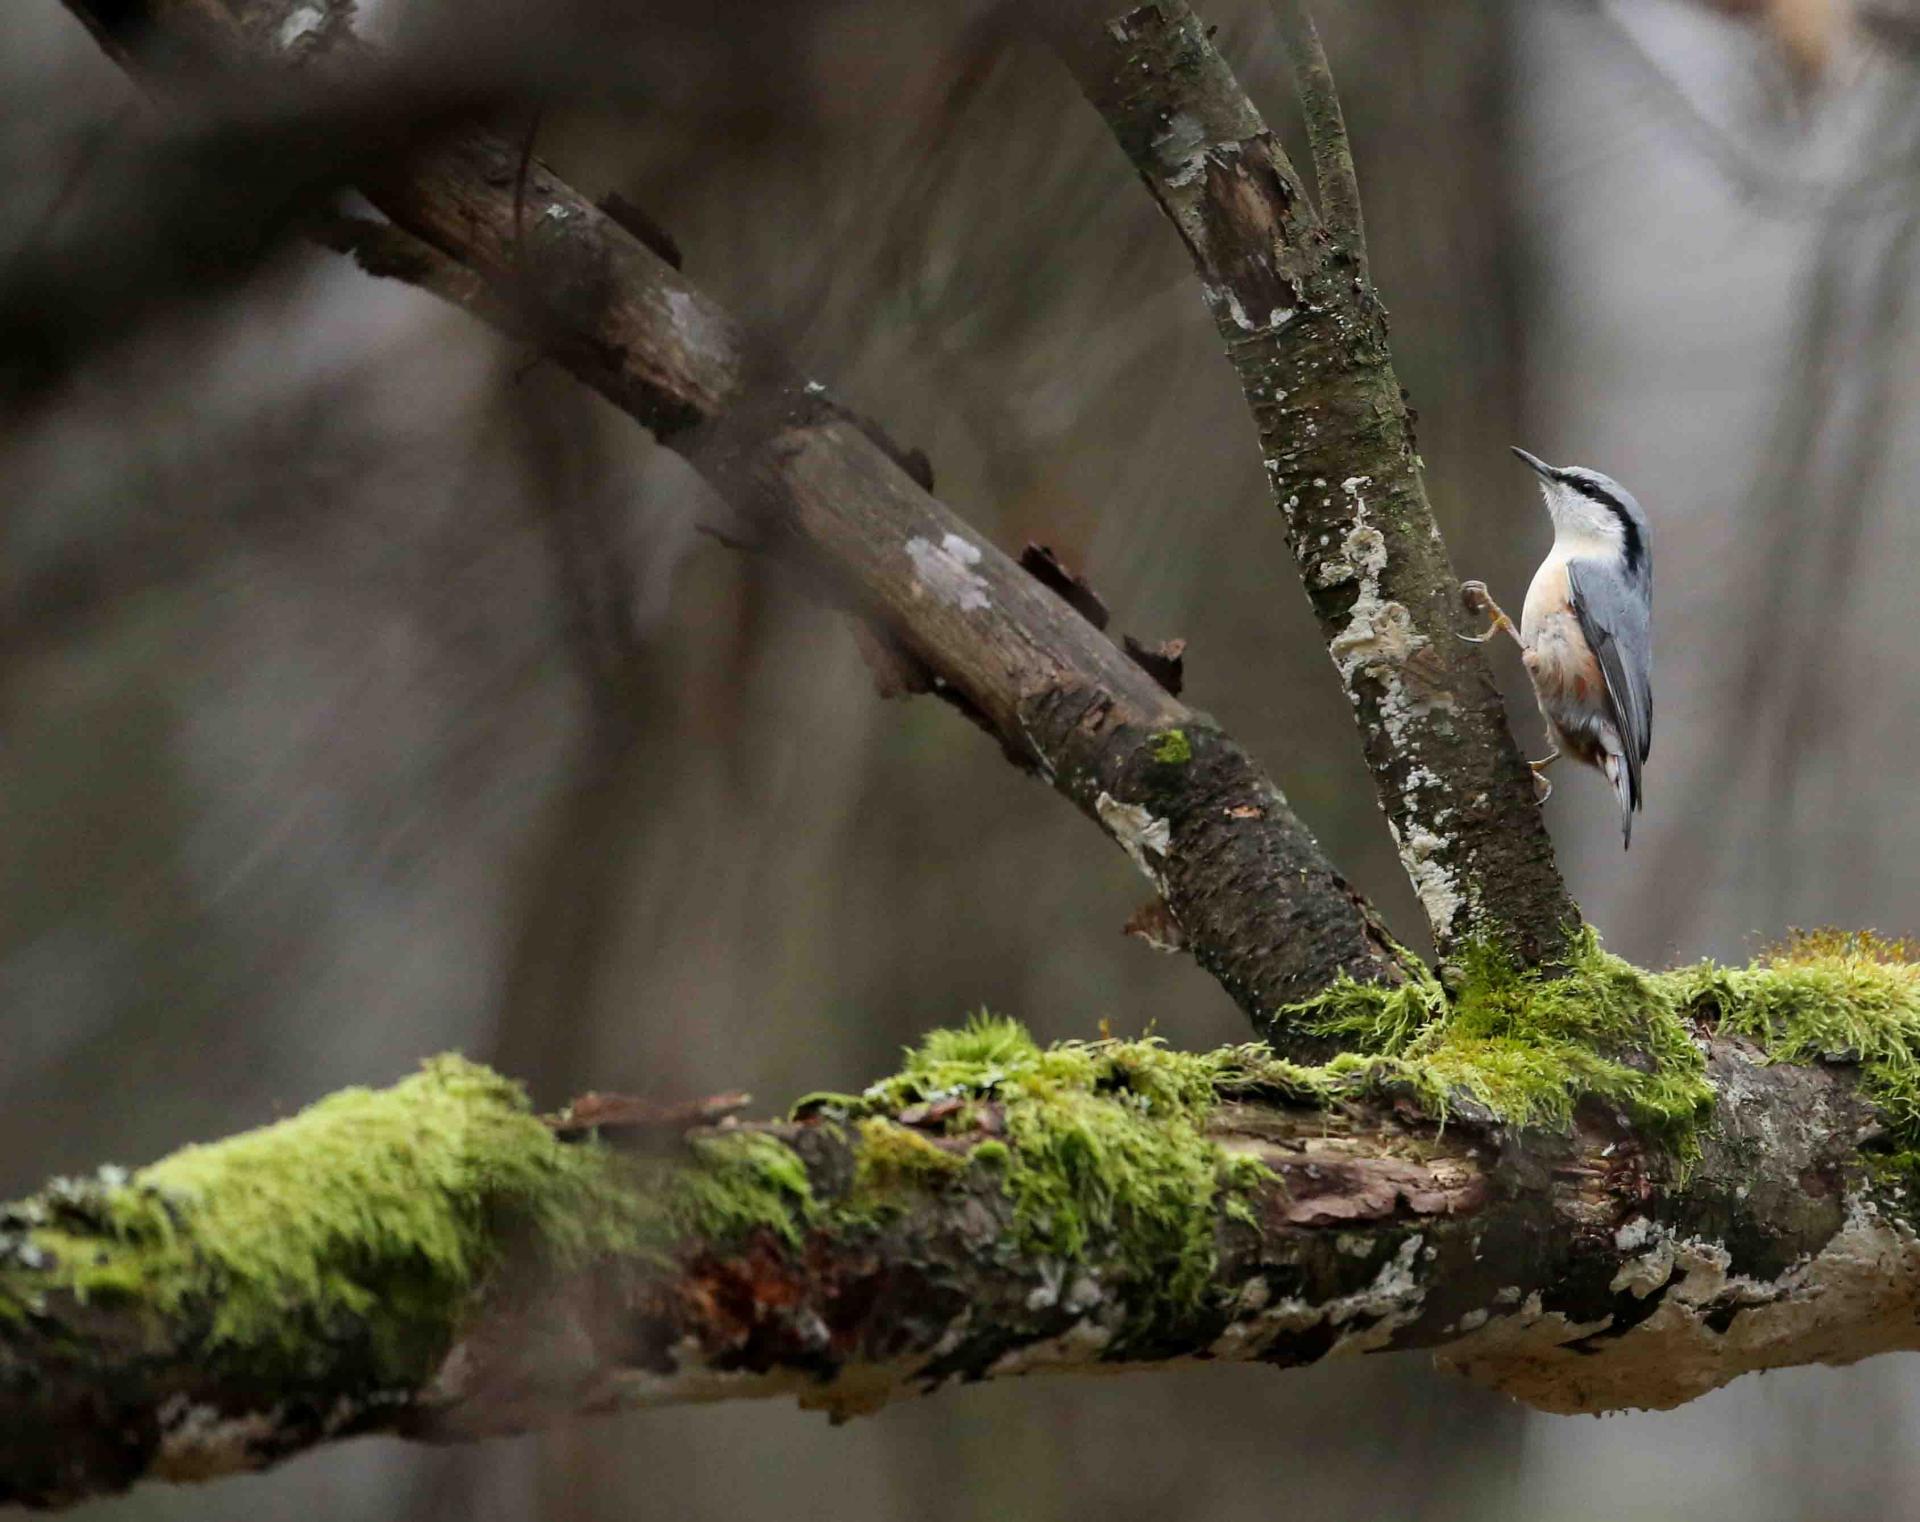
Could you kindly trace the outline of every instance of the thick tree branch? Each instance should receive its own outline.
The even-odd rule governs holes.
[[[575,376],[658,433],[763,528],[770,546],[813,572],[856,614],[877,621],[936,688],[987,725],[1014,759],[1038,772],[1127,850],[1182,925],[1188,948],[1267,1032],[1279,1011],[1345,972],[1362,981],[1402,981],[1408,963],[1251,759],[1206,718],[1180,704],[1082,617],[932,497],[818,383],[795,372],[618,222],[512,143],[480,129],[447,133],[364,179],[360,188],[404,233],[428,246],[410,261],[403,238],[332,223],[325,236],[492,321],[536,340]],[[289,58],[283,0],[159,0],[105,11],[88,0],[67,1],[136,71],[167,66],[160,42],[242,70],[295,63],[306,77],[358,77],[368,52],[330,23],[321,49],[304,34]]]
[[[1065,0],[1043,13],[1057,49],[1186,244],[1258,429],[1274,501],[1359,724],[1379,799],[1444,957],[1481,934],[1503,939],[1529,961],[1553,963],[1566,954],[1579,915],[1555,869],[1550,841],[1485,661],[1470,643],[1457,580],[1434,521],[1386,335],[1386,316],[1353,250],[1320,218],[1278,143],[1183,0],[1158,0],[1118,12],[1113,0]],[[1301,78],[1316,141],[1337,157],[1330,84],[1311,69]],[[1327,175],[1329,206],[1358,221],[1332,168]]]
[[[601,1095],[544,1125],[504,1080],[452,1058],[385,1093],[346,1092],[283,1124],[126,1173],[63,1181],[0,1214],[0,1501],[61,1504],[148,1478],[190,1479],[263,1466],[313,1445],[372,1430],[448,1442],[628,1407],[781,1394],[844,1414],[968,1379],[1199,1357],[1299,1365],[1337,1354],[1412,1348],[1540,1407],[1564,1412],[1675,1405],[1748,1371],[1920,1346],[1920,1242],[1912,1228],[1914,1054],[1920,1004],[1914,969],[1824,953],[1752,970],[1697,968],[1649,979],[1604,959],[1567,986],[1498,982],[1462,998],[1425,1047],[1306,1070],[1251,1047],[1184,1056],[1145,1041],[1037,1048],[1009,1021],[933,1035],[899,1073],[856,1096],[812,1096],[788,1123],[675,1130],[670,1110]],[[1599,1067],[1552,1045],[1556,1020],[1604,1045],[1634,1020],[1668,1036],[1664,1071]],[[1510,1087],[1521,1051],[1539,1089]]]

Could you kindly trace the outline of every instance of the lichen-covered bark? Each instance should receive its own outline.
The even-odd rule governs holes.
[[[1485,660],[1460,634],[1471,632],[1426,493],[1406,408],[1388,348],[1386,316],[1355,249],[1332,236],[1278,143],[1183,0],[1160,0],[1123,10],[1110,0],[1074,0],[1044,14],[1059,51],[1186,245],[1257,427],[1273,499],[1359,726],[1377,794],[1444,957],[1470,938],[1494,935],[1531,962],[1557,962],[1580,918],[1555,868],[1550,842]],[[1339,129],[1310,90],[1318,141]],[[1358,204],[1333,208],[1357,232]]]
[[[769,545],[808,568],[856,613],[875,620],[921,682],[984,723],[1011,757],[1065,793],[1132,856],[1163,894],[1194,954],[1266,1031],[1282,1005],[1311,996],[1337,975],[1397,984],[1409,966],[1370,909],[1336,873],[1279,792],[1246,755],[1168,693],[1093,626],[922,488],[888,449],[813,382],[758,346],[729,314],[615,220],[522,150],[485,131],[460,128],[368,174],[362,187],[383,213],[441,257],[411,264],[389,247],[373,250],[381,271],[411,279],[539,342],[556,360],[679,450],[759,526]],[[67,1],[136,70],[190,11],[189,35],[232,67],[295,62],[311,76],[360,77],[368,52],[330,22],[319,43],[304,31],[285,48],[264,0],[149,0],[107,8],[86,0]],[[1193,768],[1152,764],[1155,737],[1174,730],[1208,737]]]
[[[1679,1154],[1595,1099],[1578,1102],[1568,1128],[1515,1130],[1468,1105],[1437,1126],[1403,1066],[1298,1068],[1254,1047],[1183,1056],[1147,1041],[1037,1047],[1013,1023],[989,1019],[930,1037],[900,1072],[856,1096],[813,1095],[785,1122],[665,1130],[655,1109],[598,1100],[603,1131],[537,1120],[511,1085],[453,1058],[386,1092],[347,1091],[289,1121],[128,1174],[108,1168],[0,1211],[0,1501],[55,1506],[152,1478],[184,1480],[261,1467],[313,1445],[374,1430],[444,1442],[520,1430],[586,1413],[666,1403],[784,1394],[842,1415],[973,1379],[1201,1357],[1298,1365],[1341,1354],[1413,1349],[1547,1410],[1673,1406],[1751,1370],[1920,1346],[1920,1246],[1911,1224],[1911,1164],[1883,1152],[1909,1118],[1887,1116],[1852,1062],[1802,1066],[1731,1030],[1797,996],[1791,970],[1695,981],[1713,1107]],[[1902,1064],[1912,1063],[1910,983],[1875,974],[1801,1031],[1890,1031],[1889,988],[1902,1000]]]

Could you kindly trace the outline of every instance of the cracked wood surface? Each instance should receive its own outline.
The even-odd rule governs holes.
[[[1364,981],[1401,981],[1406,964],[1373,911],[1331,866],[1272,780],[1206,717],[1181,704],[1094,627],[924,489],[817,381],[799,375],[623,225],[517,146],[482,129],[450,131],[365,179],[359,188],[395,225],[481,283],[478,292],[443,268],[386,246],[373,259],[380,272],[410,279],[524,335],[688,459],[766,536],[766,546],[802,565],[854,613],[876,621],[932,688],[984,723],[1014,760],[1038,773],[1127,850],[1181,925],[1188,949],[1266,1032],[1287,1037],[1275,1014],[1344,972]],[[135,75],[178,64],[168,50],[191,42],[228,70],[280,66],[358,79],[374,58],[343,29],[351,7],[336,4],[327,25],[295,31],[291,22],[313,8],[275,0],[146,0],[116,7],[66,0]],[[1187,735],[1193,763],[1171,767],[1154,759],[1169,730]],[[367,254],[365,237],[348,238],[336,221],[323,234]]]
[[[1283,25],[1292,41],[1329,215],[1323,219],[1273,134],[1184,0],[1160,0],[1123,9],[1111,0],[1061,0],[1041,24],[1187,248],[1256,426],[1274,502],[1357,723],[1380,803],[1443,958],[1473,935],[1498,936],[1527,961],[1552,965],[1565,953],[1580,916],[1555,867],[1551,843],[1485,659],[1459,636],[1472,631],[1426,493],[1410,422],[1388,347],[1386,314],[1365,271],[1357,201],[1335,99],[1297,0],[1282,0]]]

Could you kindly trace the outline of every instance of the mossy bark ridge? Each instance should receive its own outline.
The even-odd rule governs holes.
[[[1867,939],[1806,943],[1750,968],[1641,973],[1583,942],[1565,976],[1546,980],[1480,956],[1456,995],[1341,985],[1299,1016],[1339,1027],[1362,1048],[1307,1067],[1252,1046],[1183,1055],[1148,1039],[1037,1046],[1015,1022],[986,1016],[926,1039],[898,1072],[855,1095],[810,1095],[785,1122],[695,1128],[664,1152],[544,1125],[512,1084],[452,1057],[387,1091],[341,1093],[286,1122],[141,1169],[61,1182],[0,1214],[0,1500],[55,1505],[151,1477],[185,1479],[248,1468],[357,1431],[457,1440],[628,1406],[784,1394],[843,1415],[962,1380],[1193,1357],[1299,1364],[1338,1354],[1413,1348],[1548,1410],[1675,1405],[1749,1370],[1920,1346],[1920,1250],[1911,1219],[1920,1143],[1920,968]]]

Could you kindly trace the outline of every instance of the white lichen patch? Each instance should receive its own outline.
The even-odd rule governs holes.
[[[1417,725],[1438,710],[1451,708],[1451,699],[1428,683],[1409,680],[1408,665],[1431,641],[1414,628],[1412,615],[1403,603],[1382,596],[1382,582],[1391,557],[1385,538],[1371,520],[1366,492],[1372,478],[1353,475],[1340,483],[1352,517],[1338,552],[1320,563],[1314,579],[1323,587],[1358,581],[1358,590],[1344,626],[1328,644],[1354,705],[1362,701],[1358,683],[1363,677],[1375,687],[1377,721],[1396,752],[1410,755]],[[1472,905],[1466,887],[1443,859],[1450,842],[1443,828],[1452,811],[1443,805],[1427,809],[1417,801],[1427,792],[1446,797],[1435,772],[1416,762],[1409,770],[1403,792],[1416,821],[1393,831],[1405,868],[1436,932],[1444,937]]]
[[[1102,824],[1127,853],[1142,873],[1158,887],[1161,883],[1161,867],[1170,852],[1170,823],[1139,805],[1121,803],[1103,790],[1095,801],[1096,814]]]
[[[1409,656],[1428,642],[1413,629],[1411,615],[1404,605],[1381,597],[1381,578],[1390,560],[1384,536],[1369,520],[1369,506],[1363,492],[1370,477],[1349,477],[1341,486],[1352,508],[1352,524],[1342,541],[1341,555],[1322,565],[1323,586],[1357,579],[1360,585],[1345,628],[1330,641],[1330,649],[1345,681],[1350,685],[1361,672],[1387,683],[1398,684],[1397,672]]]
[[[1234,325],[1246,332],[1256,331],[1256,325],[1246,312],[1236,293],[1230,286],[1207,287],[1219,304],[1224,305]]]
[[[1207,136],[1204,124],[1191,113],[1176,110],[1152,140],[1151,149],[1165,176],[1169,187],[1180,188],[1200,182],[1205,172]]]
[[[1077,1321],[1060,1334],[1009,1350],[987,1368],[987,1377],[999,1377],[1055,1370],[1078,1369],[1095,1364],[1114,1338],[1116,1330],[1098,1318],[1090,1316]]]
[[[1349,684],[1361,674],[1387,681],[1398,680],[1393,675],[1412,653],[1428,642],[1414,630],[1410,611],[1397,601],[1383,601],[1366,586],[1370,578],[1362,576],[1362,590],[1349,613],[1347,626],[1329,642],[1329,649],[1343,677]]]
[[[233,1415],[180,1394],[168,1398],[157,1414],[161,1438],[151,1467],[154,1477],[177,1482],[193,1482],[261,1467],[263,1446],[281,1429],[279,1408]]]
[[[1329,588],[1355,579],[1360,573],[1352,561],[1336,556],[1331,556],[1321,562],[1314,574],[1313,581],[1320,587]]]
[[[1645,1248],[1618,1269],[1608,1287],[1613,1294],[1628,1292],[1641,1300],[1671,1281],[1676,1267],[1675,1247],[1671,1235],[1644,1217],[1640,1217],[1616,1231],[1616,1244],[1625,1252]]]
[[[1404,867],[1432,926],[1441,928],[1452,924],[1468,903],[1468,897],[1455,873],[1441,858],[1449,843],[1433,831],[1416,824],[1405,832],[1394,830]]]
[[[1820,1250],[1767,1281],[1731,1274],[1731,1256],[1720,1242],[1678,1238],[1654,1222],[1629,1221],[1615,1241],[1637,1254],[1616,1276],[1615,1287],[1642,1297],[1665,1290],[1654,1312],[1619,1336],[1572,1349],[1566,1345],[1608,1327],[1608,1321],[1578,1326],[1557,1313],[1543,1313],[1538,1295],[1436,1355],[1437,1361],[1544,1410],[1569,1413],[1672,1408],[1753,1371],[1815,1363],[1843,1365],[1877,1353],[1920,1348],[1920,1245],[1910,1231],[1855,1195],[1841,1229]]]
[[[331,18],[328,6],[315,0],[306,0],[289,8],[276,33],[277,47],[283,51],[292,51],[325,35]],[[344,13],[350,14],[350,7],[340,7]]]
[[[919,536],[908,539],[905,549],[916,573],[916,592],[962,611],[976,611],[990,607],[990,588],[975,569],[982,559],[982,549],[957,533],[947,532],[938,546]]]
[[[1242,1292],[1234,1321],[1208,1349],[1210,1358],[1251,1360],[1260,1356],[1281,1336],[1327,1326],[1346,1328],[1357,1320],[1365,1323],[1341,1332],[1325,1356],[1330,1357],[1376,1351],[1389,1347],[1397,1331],[1419,1319],[1426,1294],[1414,1271],[1424,1239],[1417,1233],[1403,1241],[1393,1258],[1381,1266],[1368,1287],[1318,1303],[1294,1295],[1273,1299],[1264,1280],[1254,1282]]]

